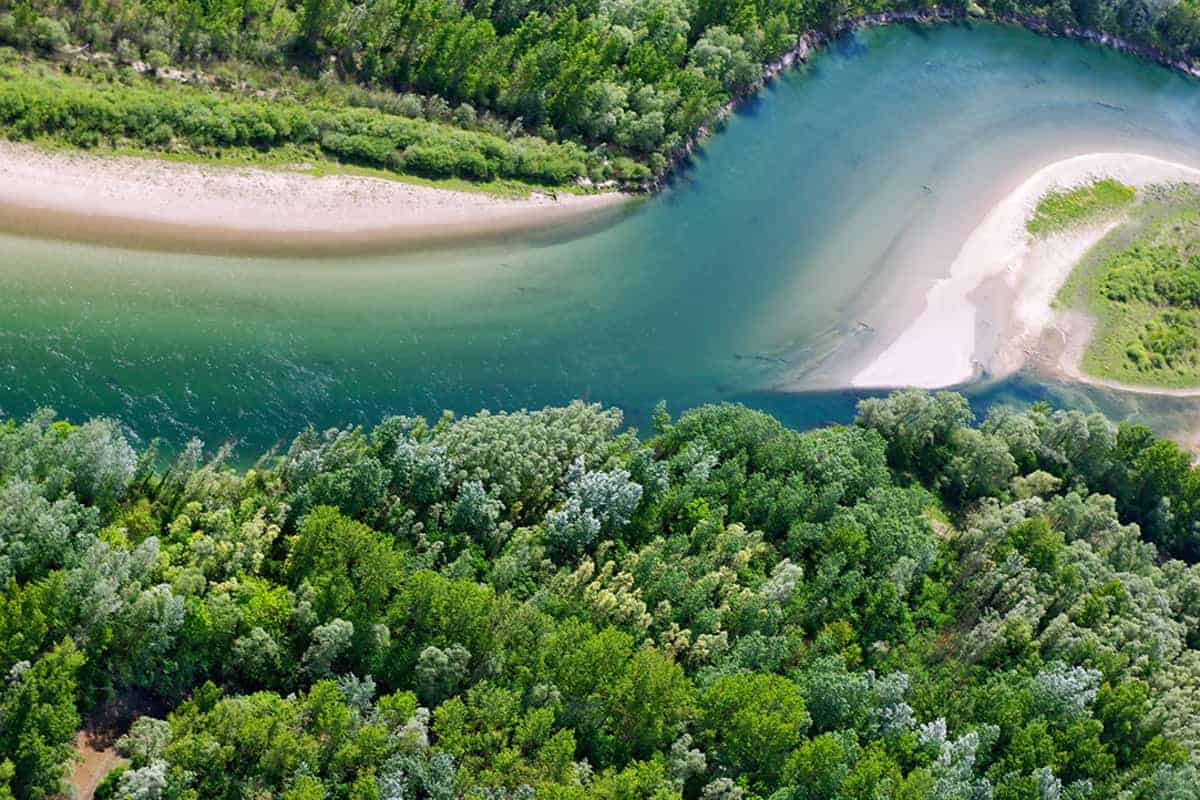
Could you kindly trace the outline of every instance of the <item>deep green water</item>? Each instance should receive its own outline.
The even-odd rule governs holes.
[[[845,39],[774,84],[734,118],[669,190],[588,234],[567,238],[525,235],[484,247],[327,260],[243,258],[152,253],[0,235],[0,411],[21,416],[45,404],[70,417],[114,415],[142,437],[237,439],[244,456],[260,451],[304,427],[375,421],[387,414],[543,406],[582,397],[624,407],[631,423],[642,424],[659,398],[675,409],[728,398],[758,405],[799,426],[847,419],[859,394],[797,391],[821,376],[792,380],[819,356],[837,347],[837,359],[852,358],[864,340],[850,334],[865,314],[882,337],[920,310],[923,295],[991,205],[1041,165],[1079,153],[1125,149],[1200,165],[1200,86],[1169,71],[1089,45],[1039,37],[1017,29],[982,25],[873,29]],[[1182,401],[1123,399],[1024,377],[972,390],[977,401],[1045,399],[1175,426],[1195,407]]]

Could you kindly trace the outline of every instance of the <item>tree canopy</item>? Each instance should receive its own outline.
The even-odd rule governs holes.
[[[303,432],[286,452],[241,471],[193,442],[167,464],[133,449],[118,426],[103,419],[73,426],[46,413],[0,425],[0,546],[6,568],[0,605],[0,796],[37,799],[61,793],[80,721],[116,704],[136,712],[118,747],[129,762],[106,776],[97,796],[116,800],[178,798],[599,798],[843,800],[854,798],[1196,798],[1200,732],[1196,470],[1179,449],[1142,429],[1074,411],[995,409],[978,426],[961,396],[908,391],[863,402],[854,425],[796,433],[763,414],[730,404],[657,417],[653,436],[623,430],[619,412],[593,405],[426,420],[395,416],[374,428]]]
[[[663,173],[720,108],[760,85],[765,68],[796,46],[802,34],[833,32],[854,19],[883,12],[922,12],[1042,21],[1055,31],[1086,29],[1111,34],[1189,64],[1200,54],[1200,11],[1193,0],[1161,4],[1135,0],[958,0],[937,6],[914,0],[576,0],[108,0],[0,0],[0,43],[36,56],[65,59],[66,76],[16,74],[0,101],[0,128],[9,136],[54,136],[79,146],[116,145],[214,155],[229,149],[280,151],[300,161],[315,153],[346,162],[430,177],[488,181],[501,177],[555,186],[585,180],[637,185]],[[153,77],[139,91],[139,74]]]

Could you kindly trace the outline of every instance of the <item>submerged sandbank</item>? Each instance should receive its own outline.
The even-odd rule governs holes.
[[[373,249],[480,238],[580,221],[600,210],[617,208],[630,196],[618,193],[586,195],[534,192],[523,198],[510,198],[357,175],[317,176],[294,171],[187,163],[128,156],[104,157],[78,152],[42,150],[29,145],[0,141],[0,229],[22,234],[129,245],[165,246],[221,252],[305,253]]]
[[[899,335],[849,380],[855,388],[890,388],[908,386],[935,388],[959,385],[979,376],[1001,377],[1019,370],[1035,353],[1044,332],[1054,323],[1053,299],[1075,265],[1118,221],[1098,223],[1040,239],[1032,238],[1024,227],[1040,197],[1052,188],[1073,186],[1097,178],[1113,178],[1136,188],[1155,183],[1200,182],[1200,168],[1133,153],[1097,153],[1061,160],[1039,170],[991,210],[963,244],[944,278],[935,282],[926,295],[925,308]],[[1063,351],[1077,350],[1077,342]]]

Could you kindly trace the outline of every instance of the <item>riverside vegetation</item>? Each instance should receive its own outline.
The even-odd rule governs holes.
[[[1066,230],[1075,225],[1095,221],[1119,211],[1132,203],[1136,195],[1135,189],[1112,179],[1102,179],[1071,188],[1051,190],[1040,198],[1026,226],[1027,230],[1035,236],[1045,236]]]
[[[805,32],[833,31],[848,20],[884,11],[930,11],[935,7],[910,0],[868,2],[797,0],[470,0],[460,3],[420,0],[0,0],[0,43],[36,56],[57,57],[63,74],[52,78],[26,62],[7,66],[0,129],[13,138],[47,138],[82,146],[110,145],[215,157],[269,152],[276,159],[323,157],[395,172],[487,182],[499,177],[554,186],[586,181],[638,185],[662,174],[721,106],[759,85],[765,65],[785,55]],[[1102,30],[1189,64],[1200,51],[1200,17],[1193,0],[1160,5],[1138,0],[953,0],[941,13],[1045,20],[1053,30]],[[199,86],[187,91],[171,86],[181,79]]]
[[[1176,388],[1200,386],[1200,214],[1196,211],[1200,193],[1193,187],[1149,187],[1126,221],[1114,231],[1084,260],[1060,294],[1060,302],[1084,308],[1096,318],[1096,329],[1082,358],[1082,367],[1089,375],[1131,383]]]
[[[764,414],[733,405],[697,408],[673,420],[661,409],[648,439],[623,430],[619,411],[588,405],[437,420],[391,417],[374,428],[303,432],[286,451],[241,472],[194,441],[162,468],[154,447],[138,454],[112,421],[67,424],[48,412],[0,425],[0,797],[23,800],[59,794],[80,720],[112,708],[137,717],[117,745],[129,761],[105,778],[96,796],[119,800],[500,798],[771,800],[1200,798],[1200,566],[1200,473],[1180,449],[1145,429],[1074,411],[994,409],[978,427],[961,395],[912,391],[862,402],[854,425],[795,433]]]

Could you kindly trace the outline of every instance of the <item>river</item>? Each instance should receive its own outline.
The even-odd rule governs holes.
[[[582,398],[622,407],[630,424],[645,425],[657,400],[674,410],[727,399],[765,408],[798,427],[850,419],[858,393],[822,388],[831,363],[860,358],[918,314],[931,281],[944,274],[964,239],[996,201],[1044,164],[1091,151],[1134,151],[1200,166],[1200,93],[1196,81],[1092,44],[1046,38],[1004,25],[874,27],[845,37],[784,76],[739,110],[664,192],[584,231],[516,235],[487,245],[334,259],[254,258],[140,251],[0,235],[0,412],[18,417],[47,405],[69,418],[113,415],[142,438],[236,440],[245,458],[287,439],[303,427],[375,422],[386,414],[536,407]],[[965,387],[976,404],[1040,399],[1150,421],[1165,432],[1191,424],[1197,406],[1189,401],[1118,396],[1022,374],[1001,383]]]

